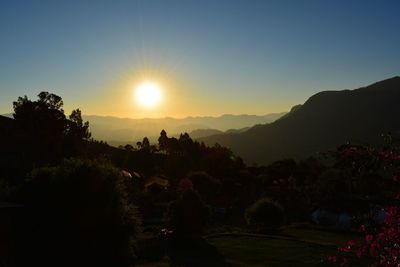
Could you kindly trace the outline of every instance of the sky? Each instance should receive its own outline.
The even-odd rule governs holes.
[[[78,107],[86,114],[106,115],[135,118],[152,117],[217,116],[223,114],[265,114],[290,110],[292,106],[305,102],[312,94],[324,90],[353,89],[400,74],[400,1],[350,1],[341,0],[333,1],[205,0],[172,0],[88,1],[59,0],[43,1],[1,0],[0,5],[0,114],[12,112],[12,102],[24,94],[34,100],[39,92],[46,91],[59,95],[64,99],[66,113]],[[162,89],[163,99],[159,105],[150,109],[142,107],[134,100],[134,90],[138,84],[148,80],[158,83]]]

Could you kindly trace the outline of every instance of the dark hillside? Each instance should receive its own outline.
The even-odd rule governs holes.
[[[233,151],[249,163],[255,162],[265,164],[277,159],[289,157],[299,158],[307,156],[319,151],[323,151],[334,148],[348,141],[376,143],[381,139],[380,134],[390,132],[397,132],[400,128],[399,120],[400,110],[398,106],[400,98],[400,77],[394,77],[356,90],[326,91],[318,93],[309,98],[305,103],[282,118],[270,124],[256,126],[243,133],[217,135],[202,139],[207,144],[213,144],[217,142],[224,146],[230,147]]]

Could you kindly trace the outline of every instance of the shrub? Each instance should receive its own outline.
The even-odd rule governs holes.
[[[396,143],[392,143],[392,137],[388,135],[389,139],[387,144],[383,147],[378,149],[371,147],[360,149],[360,147],[348,145],[341,147],[336,156],[338,163],[356,173],[371,173],[378,172],[385,176],[381,177],[377,176],[378,183],[370,183],[368,187],[377,187],[376,184],[383,184],[390,185],[391,200],[389,206],[385,208],[383,224],[378,224],[374,222],[371,224],[361,225],[360,229],[364,235],[363,239],[357,242],[350,240],[343,246],[338,248],[338,253],[333,255],[322,255],[321,261],[336,266],[351,266],[360,262],[364,266],[379,267],[377,266],[392,267],[396,267],[400,266],[400,249],[399,245],[400,235],[400,208],[399,204],[400,194],[398,180],[400,172],[400,146]],[[366,177],[365,175],[359,177]]]
[[[257,226],[261,227],[265,229],[274,230],[279,228],[284,222],[284,213],[283,209],[280,204],[268,198],[262,198],[253,204],[253,205],[246,209],[245,213],[245,217],[248,224]]]
[[[134,259],[133,244],[138,228],[138,217],[135,207],[127,201],[127,197],[124,179],[120,171],[107,162],[102,162],[86,160],[70,159],[55,167],[40,168],[33,171],[23,194],[23,199],[25,203],[30,221],[27,227],[27,239],[35,244],[27,244],[28,254],[33,253],[32,257],[45,264],[61,266],[57,259],[63,259],[64,266],[81,266],[85,265],[108,266],[131,266]],[[47,251],[44,255],[43,251]]]
[[[182,193],[182,194],[175,202],[170,203],[167,214],[167,224],[170,229],[174,231],[174,235],[181,238],[194,237],[199,237],[202,233],[209,216],[209,211],[203,202],[198,194],[194,190],[189,189]]]
[[[220,182],[216,179],[208,174],[208,173],[201,171],[192,171],[187,174],[187,178],[191,181],[192,181],[194,190],[195,190],[202,196],[203,200],[207,202],[208,201],[214,196],[218,193],[218,189],[220,188]]]
[[[0,197],[2,200],[7,199],[9,199],[12,194],[14,190],[15,189],[11,186],[4,180],[0,178]]]

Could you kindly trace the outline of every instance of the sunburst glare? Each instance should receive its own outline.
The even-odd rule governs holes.
[[[135,89],[135,99],[138,105],[145,108],[154,108],[158,106],[161,102],[162,100],[162,91],[160,86],[158,83],[151,81],[145,81],[138,85]]]

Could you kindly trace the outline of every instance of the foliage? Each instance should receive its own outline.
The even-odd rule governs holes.
[[[180,134],[179,138],[172,137],[168,137],[166,131],[162,130],[158,139],[158,149],[159,153],[165,155],[165,162],[164,166],[161,166],[167,176],[173,177],[173,183],[175,184],[193,170],[203,171],[214,177],[218,180],[231,177],[235,174],[239,173],[240,169],[245,167],[245,166],[240,158],[234,156],[231,150],[216,144],[212,147],[208,147],[203,143],[195,141],[186,133]]]
[[[83,122],[81,110],[79,109],[75,109],[75,111],[74,109],[69,117],[69,120],[67,126],[67,134],[75,139],[82,139],[87,140],[91,137],[91,133],[89,131],[89,121]]]
[[[286,219],[295,222],[307,219],[314,208],[326,208],[338,211],[345,211],[356,216],[365,226],[366,244],[361,244],[356,248],[379,262],[384,258],[385,263],[395,261],[397,247],[395,226],[398,215],[393,215],[391,222],[386,222],[383,226],[368,224],[361,219],[365,217],[363,209],[368,210],[368,205],[385,205],[392,208],[386,210],[395,214],[398,206],[393,181],[397,181],[400,174],[400,148],[390,143],[381,148],[364,145],[346,144],[331,152],[323,154],[324,159],[314,157],[299,161],[288,159],[279,160],[265,167],[248,167],[227,148],[216,144],[210,147],[192,139],[186,132],[176,137],[169,137],[165,131],[161,131],[157,147],[151,144],[146,136],[137,146],[127,145],[119,149],[112,147],[101,141],[90,140],[89,123],[83,122],[81,111],[76,108],[69,117],[65,116],[61,97],[42,91],[35,102],[21,96],[14,104],[14,119],[11,123],[19,129],[5,148],[3,179],[6,183],[0,182],[0,196],[5,200],[16,191],[21,193],[21,202],[26,203],[30,214],[26,221],[31,221],[30,230],[38,228],[43,240],[37,234],[31,240],[39,240],[37,244],[30,244],[37,252],[41,247],[49,248],[51,242],[63,248],[75,241],[82,244],[73,248],[72,254],[84,248],[85,244],[92,248],[87,253],[95,254],[99,251],[111,251],[108,257],[128,259],[130,245],[129,237],[134,239],[137,226],[135,209],[130,202],[140,203],[140,208],[150,219],[161,218],[171,200],[167,218],[169,226],[177,237],[199,237],[203,231],[208,217],[208,211],[202,200],[225,213],[224,222],[232,225],[244,223],[243,212],[249,224],[265,229],[278,229]],[[144,182],[150,177],[160,175],[166,178],[172,187],[162,193],[150,195],[143,190]],[[138,173],[137,178],[127,181],[106,161],[68,160],[57,166],[63,160],[72,156],[106,159],[125,171]],[[19,184],[10,182],[15,177],[22,177],[35,166],[56,166],[36,169],[32,174],[24,192],[18,189]],[[391,142],[394,138],[390,136],[385,138]],[[347,246],[356,247],[351,241]],[[370,254],[371,247],[376,253]]]
[[[207,200],[216,195],[220,186],[220,182],[216,179],[211,176],[206,172],[202,171],[192,171],[187,174],[187,178],[193,183],[194,187],[193,187],[201,196]]]
[[[265,229],[278,229],[284,222],[284,212],[282,207],[276,202],[268,198],[262,198],[256,202],[245,211],[245,217],[247,221],[250,225],[257,225],[262,227]]]
[[[399,245],[400,235],[400,212],[398,207],[390,207],[386,209],[387,216],[382,226],[376,229],[368,229],[366,226],[362,225],[361,229],[364,236],[364,240],[358,244],[353,240],[349,240],[345,245],[338,248],[338,255],[333,255],[323,256],[323,260],[334,265],[347,266],[355,261],[349,258],[355,254],[357,261],[363,260],[364,259],[369,262],[369,266],[374,267],[380,266],[387,267],[396,267],[400,265],[400,249]]]
[[[34,170],[23,192],[22,199],[27,206],[32,217],[31,226],[37,229],[29,233],[33,235],[32,240],[38,241],[33,252],[38,253],[38,250],[48,250],[49,258],[65,258],[70,263],[79,259],[80,263],[93,261],[104,266],[130,266],[133,259],[133,244],[138,230],[139,218],[135,207],[127,201],[127,194],[124,181],[127,177],[122,176],[120,171],[107,162],[102,162],[86,160],[70,159],[55,167],[47,167]]]
[[[205,206],[200,197],[195,191],[189,189],[189,190],[184,191],[178,199],[170,204],[167,216],[167,224],[173,231],[175,236],[180,237],[188,238],[193,237],[197,237],[201,236],[204,227],[207,221],[209,215],[208,208]]]
[[[62,97],[46,92],[41,92],[38,96],[38,100],[34,101],[30,100],[27,96],[19,97],[17,101],[13,102],[14,112],[13,116],[21,130],[20,146],[27,156],[25,159],[34,165],[41,165],[58,162],[64,157],[77,155],[82,145],[82,141],[90,139],[89,122],[83,122],[80,109],[73,110],[68,119],[64,114]]]
[[[339,254],[326,256],[322,259],[333,264],[340,264],[340,266],[348,266],[350,262],[349,255],[354,254],[360,259],[367,259],[370,263],[371,267],[381,266],[388,267],[400,266],[400,248],[399,244],[400,236],[400,209],[398,200],[400,195],[397,186],[392,186],[392,199],[390,205],[385,210],[386,216],[382,225],[371,224],[361,225],[361,230],[364,236],[364,240],[361,244],[357,244],[352,240],[348,241],[345,246],[338,248]],[[375,172],[380,171],[385,179],[380,179],[379,184],[386,183],[391,180],[391,182],[397,185],[400,168],[400,147],[389,138],[387,145],[379,149],[363,149],[360,151],[359,147],[353,147],[348,145],[338,153],[342,160],[340,161],[342,166],[348,164],[348,159],[351,158],[351,169],[355,167],[353,174],[357,177],[361,174],[372,171]]]
[[[167,149],[168,143],[168,139],[169,139],[165,130],[162,130],[160,133],[160,137],[158,139],[158,146],[161,151],[166,151]]]
[[[16,188],[14,188],[8,184],[5,180],[1,179],[0,180],[0,199],[2,199],[2,200],[10,198],[10,197],[15,189]]]

